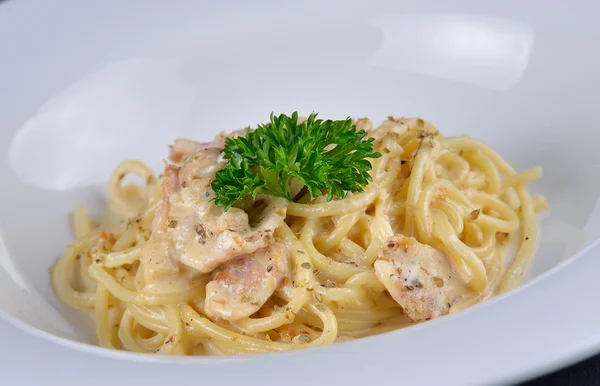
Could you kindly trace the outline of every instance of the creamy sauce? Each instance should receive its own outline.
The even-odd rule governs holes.
[[[420,243],[413,238],[396,235],[388,240],[374,265],[376,274],[394,299],[401,305],[408,317],[414,321],[428,320],[448,313],[452,305],[469,292],[455,270],[450,257],[431,247]]]

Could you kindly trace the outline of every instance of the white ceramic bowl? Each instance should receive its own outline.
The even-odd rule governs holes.
[[[473,1],[318,1],[284,4],[262,1],[217,4],[211,1],[11,1],[0,5],[0,155],[0,316],[18,327],[62,345],[120,359],[198,363],[208,375],[223,371],[224,362],[236,370],[220,374],[225,380],[256,375],[265,370],[264,356],[240,359],[151,357],[105,350],[91,346],[90,330],[73,311],[62,305],[51,292],[48,269],[71,239],[67,214],[77,203],[100,209],[106,179],[117,162],[134,157],[159,166],[169,143],[178,136],[207,139],[223,129],[234,129],[266,120],[270,112],[317,111],[324,117],[367,116],[380,120],[388,115],[421,116],[435,123],[445,134],[467,133],[492,145],[519,170],[542,164],[545,178],[531,188],[548,196],[551,209],[541,222],[541,244],[526,284],[513,292],[451,316],[384,335],[319,349],[272,356],[268,360],[271,377],[286,374],[302,362],[305,382],[334,376],[336,380],[370,381],[374,378],[449,384],[483,383],[516,380],[569,363],[600,350],[600,312],[595,305],[600,288],[600,248],[595,241],[600,234],[600,157],[596,110],[600,76],[598,2],[522,1],[485,2]]]

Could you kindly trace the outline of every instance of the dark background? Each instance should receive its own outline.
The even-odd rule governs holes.
[[[555,372],[534,380],[522,384],[519,386],[593,386],[600,385],[600,354],[587,360],[583,361],[565,369]]]

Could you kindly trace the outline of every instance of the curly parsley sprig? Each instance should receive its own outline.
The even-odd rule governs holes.
[[[226,139],[222,157],[227,160],[225,167],[217,172],[211,188],[216,192],[215,203],[226,208],[230,207],[236,202],[246,197],[255,198],[257,194],[266,194],[284,198],[291,201],[290,182],[295,179],[303,183],[312,200],[326,193],[328,201],[334,198],[343,198],[347,192],[362,192],[364,187],[372,180],[368,172],[373,168],[368,158],[379,158],[381,154],[373,151],[373,138],[366,138],[365,130],[357,130],[351,119],[341,120],[325,120],[317,119],[317,114],[311,114],[306,121],[298,124],[298,115],[295,111],[291,116],[271,114],[269,124],[259,124],[256,130],[246,132],[245,136]]]

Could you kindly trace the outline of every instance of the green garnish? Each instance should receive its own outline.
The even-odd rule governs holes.
[[[223,155],[227,162],[224,168],[218,171],[211,185],[216,194],[215,203],[228,209],[236,202],[247,197],[255,199],[257,194],[265,194],[284,198],[293,201],[290,185],[293,180],[301,181],[311,200],[326,193],[328,201],[334,198],[343,198],[347,192],[362,192],[364,187],[372,180],[368,172],[373,168],[368,158],[377,158],[382,155],[373,151],[372,138],[365,139],[366,134],[364,130],[357,130],[351,119],[333,121],[317,119],[317,114],[312,113],[304,123],[298,123],[298,115],[296,111],[290,116],[283,114],[276,116],[271,114],[269,124],[259,124],[256,130],[246,132],[246,137],[226,138]]]

